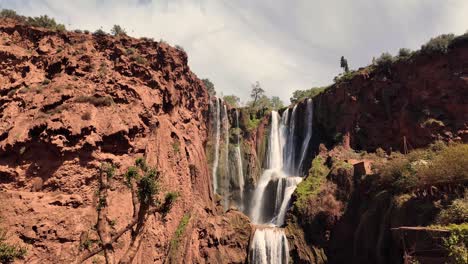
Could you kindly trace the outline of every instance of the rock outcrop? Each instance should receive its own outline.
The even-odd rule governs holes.
[[[100,241],[95,230],[98,202],[98,173],[102,162],[110,163],[117,167],[108,196],[108,220],[114,233],[132,220],[132,196],[124,181],[123,175],[128,167],[133,165],[136,158],[143,157],[160,172],[160,200],[166,192],[177,192],[179,196],[170,212],[164,218],[159,214],[151,215],[135,261],[139,263],[163,263],[168,261],[168,251],[188,252],[198,264],[229,256],[233,263],[240,263],[246,256],[249,233],[249,220],[239,213],[231,212],[224,216],[216,209],[210,185],[211,178],[204,151],[207,135],[209,96],[202,82],[188,69],[186,52],[161,42],[124,36],[117,37],[69,32],[58,32],[16,24],[12,21],[0,21],[0,173],[1,227],[8,229],[11,240],[27,246],[28,253],[24,261],[28,263],[70,263]],[[126,234],[115,244],[116,258],[120,257],[130,242],[130,235]],[[172,242],[184,237],[190,238],[184,244]],[[191,228],[180,228],[181,220],[188,222],[183,225]],[[182,257],[178,262],[187,263]]]
[[[412,149],[426,146],[435,140],[456,141],[468,142],[468,41],[464,40],[450,47],[447,54],[436,53],[432,54],[421,53],[413,56],[409,59],[396,61],[389,69],[379,69],[371,71],[367,68],[358,70],[356,76],[350,80],[335,84],[314,98],[314,134],[318,143],[322,142],[330,146],[339,141],[348,141],[349,146],[354,149],[372,151],[380,147],[386,150],[391,149],[401,151],[405,150],[405,140],[407,149]]]

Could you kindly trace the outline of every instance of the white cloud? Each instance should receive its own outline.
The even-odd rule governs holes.
[[[468,0],[381,0],[329,1],[293,0],[289,1],[249,0],[232,1],[228,0],[168,0],[162,1],[152,0],[89,0],[73,1],[51,0],[0,0],[0,7],[12,8],[25,15],[36,15],[47,14],[66,24],[68,28],[76,28],[94,30],[102,26],[107,31],[115,23],[125,27],[131,35],[152,37],[183,46],[189,55],[189,63],[193,71],[201,78],[208,77],[214,82],[218,90],[224,94],[236,94],[244,100],[248,99],[250,84],[258,80],[269,95],[278,95],[286,101],[294,90],[329,84],[334,76],[340,71],[338,62],[341,55],[346,56],[352,67],[356,68],[368,64],[373,56],[377,56],[384,51],[395,53],[401,47],[416,49],[431,37],[450,32],[461,34],[468,30]]]

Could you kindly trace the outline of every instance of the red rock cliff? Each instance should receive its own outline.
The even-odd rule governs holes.
[[[18,242],[28,248],[25,263],[70,263],[86,250],[83,245],[93,247],[99,240],[96,233],[98,174],[101,163],[106,162],[117,166],[116,176],[111,184],[108,201],[108,221],[112,227],[111,233],[125,226],[132,219],[131,193],[124,183],[123,174],[137,157],[146,157],[148,164],[156,167],[160,174],[160,196],[169,191],[178,192],[180,196],[164,220],[159,214],[151,215],[135,263],[185,262],[202,263],[217,256],[231,259],[232,263],[244,262],[250,229],[248,218],[235,212],[222,216],[212,200],[211,179],[203,147],[207,140],[207,125],[209,97],[202,83],[189,69],[185,52],[161,42],[127,37],[102,36],[69,32],[57,32],[20,25],[7,21],[0,21],[0,172],[1,226],[7,229],[13,242]],[[117,260],[123,254],[130,241],[130,235],[125,234],[115,246]],[[237,244],[233,250],[230,244]]]

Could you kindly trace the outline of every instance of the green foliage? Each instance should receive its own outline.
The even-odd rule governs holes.
[[[9,9],[2,9],[0,12],[0,18],[6,19],[6,18],[15,20],[20,22],[24,22],[26,21],[26,17],[22,16],[17,14],[16,11]]]
[[[164,218],[167,214],[170,210],[177,199],[180,195],[178,192],[169,192],[165,194],[164,202],[161,207],[161,212]]]
[[[97,30],[92,34],[98,36],[104,36],[108,34],[103,30],[101,29],[103,28],[101,28]]]
[[[130,166],[127,170],[126,174],[125,172],[125,177],[127,185],[130,186],[131,182],[132,179],[136,179],[140,177],[139,175],[138,168],[133,166]]]
[[[398,58],[400,59],[404,59],[410,57],[412,55],[412,51],[410,49],[404,48],[400,48],[398,54]]]
[[[304,211],[308,205],[309,201],[315,198],[315,197],[319,192],[320,188],[325,181],[330,169],[324,165],[323,157],[317,155],[312,162],[312,165],[309,171],[309,173],[305,180],[298,184],[296,189],[297,199],[294,203],[294,206],[300,211]]]
[[[76,98],[76,102],[81,103],[88,103],[92,104],[97,107],[104,106],[111,106],[114,102],[112,98],[113,97],[107,96],[102,97],[88,96],[80,96]]]
[[[107,201],[105,197],[103,196],[99,196],[99,198],[97,206],[97,210],[99,211],[103,208],[107,206]]]
[[[468,263],[468,251],[467,247],[468,243],[468,223],[464,223],[457,225],[455,224],[439,227],[450,231],[450,236],[443,239],[443,244],[445,248],[449,251],[449,264],[455,264]]]
[[[42,27],[58,31],[64,31],[66,30],[64,25],[62,24],[56,23],[55,19],[51,18],[46,15],[42,15],[44,16],[34,17],[28,17],[27,20],[27,24],[31,26],[40,27]]]
[[[281,99],[277,96],[272,96],[270,102],[271,100],[271,108],[274,110],[278,110],[284,107],[284,104]]]
[[[111,29],[111,31],[110,31],[112,35],[117,36],[125,36],[127,35],[126,30],[119,25],[114,25]]]
[[[180,221],[178,226],[176,230],[173,238],[171,242],[171,250],[177,250],[178,244],[180,240],[180,239],[184,233],[187,225],[189,222],[191,216],[188,212],[187,214],[186,212]]]
[[[172,146],[174,153],[179,153],[180,151],[180,145],[179,141],[174,141],[172,144]]]
[[[112,164],[106,163],[102,163],[101,165],[101,169],[103,173],[105,173],[108,179],[112,179],[115,174],[115,170],[116,170],[115,166]]]
[[[228,95],[223,97],[223,100],[227,103],[232,107],[236,108],[240,106],[240,98],[234,95]]]
[[[457,199],[453,200],[451,204],[446,208],[441,210],[436,219],[436,223],[444,225],[451,224],[460,224],[468,220],[468,191],[465,191],[465,198]]]
[[[149,169],[145,174],[140,180],[138,184],[138,196],[141,204],[147,205],[151,205],[154,204],[154,197],[157,193],[159,191],[159,187],[157,182],[156,180],[158,175],[159,175],[157,171],[153,169]]]
[[[0,18],[6,18],[13,19],[21,23],[25,23],[27,25],[37,27],[41,27],[53,30],[60,31],[65,31],[66,29],[64,25],[56,22],[55,19],[51,18],[46,15],[44,15],[37,17],[28,17],[22,16],[17,14],[16,11],[8,9],[2,9],[0,12]]]
[[[0,263],[10,263],[14,261],[16,259],[23,259],[27,252],[26,248],[16,245],[12,245],[6,242],[7,238],[7,232],[4,230],[0,228]]]
[[[453,34],[442,34],[442,35],[432,38],[425,44],[421,46],[421,52],[426,54],[439,53],[447,53],[448,51],[449,44],[455,39],[455,35]]]
[[[248,131],[252,131],[256,129],[259,125],[261,121],[261,119],[258,119],[254,117],[255,118],[249,118],[247,123],[246,126],[246,127]]]
[[[265,90],[259,85],[261,84],[257,81],[254,85],[253,83],[252,86],[251,95],[250,95],[253,100],[251,104],[251,107],[255,109],[255,108],[257,105],[257,101],[261,98],[263,98]]]
[[[148,166],[145,158],[143,157],[138,157],[135,161],[135,165],[139,167],[141,170],[146,171],[148,170]]]
[[[357,74],[359,72],[352,70],[354,71],[343,72],[345,73],[340,74],[334,78],[334,82],[338,83],[343,82],[348,82],[352,80]]]
[[[383,52],[380,57],[376,59],[376,65],[381,68],[387,70],[389,70],[394,61],[394,60],[393,56],[389,53],[387,52]]]
[[[468,178],[468,144],[454,144],[456,145],[451,145],[441,151],[437,152],[437,154],[429,164],[429,166],[423,168],[419,173],[420,178],[427,183],[450,181],[467,180]]]
[[[455,144],[444,147],[442,143],[438,142],[425,149],[421,149],[415,150],[406,155],[393,153],[389,160],[385,163],[375,164],[379,175],[379,180],[376,182],[381,186],[378,188],[389,189],[395,192],[404,192],[412,188],[428,184],[433,184],[439,182],[448,182],[468,179],[468,144]]]
[[[90,238],[86,238],[80,245],[80,250],[86,249],[84,250],[90,250],[95,241],[91,240]]]
[[[216,94],[215,87],[214,85],[209,79],[205,78],[206,79],[202,79],[202,81],[204,84],[208,92],[211,96],[215,96]]]
[[[293,92],[293,96],[290,99],[291,103],[295,104],[296,103],[306,98],[312,98],[323,92],[324,90],[328,88],[329,87],[313,87],[313,88],[306,90],[297,90]]]

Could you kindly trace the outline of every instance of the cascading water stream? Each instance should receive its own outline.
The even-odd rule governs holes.
[[[271,112],[270,129],[265,160],[265,169],[256,185],[248,211],[252,221],[256,226],[256,230],[251,242],[249,257],[250,263],[267,264],[280,264],[287,263],[289,259],[289,251],[288,242],[283,227],[286,213],[293,193],[297,186],[302,180],[300,174],[304,169],[304,163],[312,136],[312,125],[313,105],[310,98],[306,103],[305,128],[305,135],[301,135],[301,130],[296,127],[298,112],[298,104],[291,109],[286,109],[282,115],[275,111]],[[230,125],[226,106],[221,100],[217,98],[215,115],[215,152],[213,166],[213,188],[215,192],[223,196],[223,206],[226,211],[233,199],[244,212],[244,207],[248,207],[244,200],[244,188],[245,182],[240,145],[241,141],[238,133],[236,147],[231,149],[231,153],[233,160],[231,165],[229,154]],[[239,114],[236,109],[235,116],[236,127],[239,128]],[[239,190],[239,196],[232,195]]]
[[[240,142],[239,123],[239,116],[237,108],[235,112],[236,116],[236,126],[238,130],[237,139],[237,144],[235,149],[235,153],[237,162],[237,168],[239,191],[239,195],[240,199],[239,203],[242,211],[243,207],[243,203],[244,181],[243,166],[240,146]]]
[[[294,155],[295,145],[294,133],[295,129],[294,124],[297,107],[294,107],[291,117],[291,121],[288,125],[289,113],[289,109],[284,112],[282,117],[274,110],[271,114],[270,135],[268,143],[267,162],[266,169],[261,176],[254,193],[252,202],[251,217],[253,223],[260,225],[255,232],[252,242],[252,246],[250,252],[250,262],[262,264],[271,263],[278,264],[287,263],[289,258],[288,242],[282,228],[280,228],[284,223],[285,216],[289,203],[291,197],[298,184],[302,181],[301,177],[288,175],[288,172],[298,170],[294,166],[295,162]],[[274,200],[274,206],[269,205]]]
[[[290,119],[289,124],[289,130],[287,134],[285,146],[283,153],[283,154],[287,159],[286,164],[284,170],[289,173],[292,174],[294,173],[295,165],[295,126],[296,120],[297,106],[296,104],[293,108]],[[288,119],[288,117],[285,118]],[[287,121],[289,120],[284,120]]]
[[[229,160],[229,119],[227,113],[227,108],[225,104],[223,106],[223,126],[224,132],[223,130],[224,136],[224,172],[222,180],[223,184],[223,204],[224,210],[227,210],[229,206],[230,177]]]
[[[298,167],[296,168],[300,171],[302,168],[303,164],[309,144],[310,141],[312,137],[313,125],[313,121],[312,123],[313,117],[313,103],[312,99],[308,99],[307,102],[306,115],[305,119],[306,127],[306,136],[303,141],[302,143],[301,150],[301,155]]]
[[[213,192],[216,193],[218,192],[218,185],[217,174],[219,162],[219,154],[220,134],[220,128],[221,124],[220,115],[220,99],[216,98],[215,120],[215,143],[214,158],[212,171],[213,185]]]

